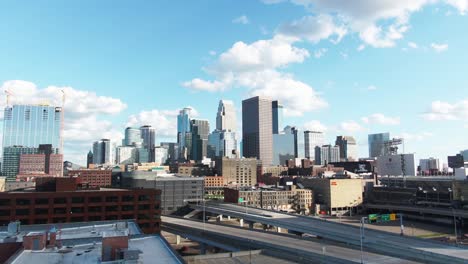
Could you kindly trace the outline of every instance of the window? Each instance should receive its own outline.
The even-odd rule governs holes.
[[[16,215],[19,216],[29,215],[29,209],[16,209]]]
[[[106,202],[118,202],[118,200],[119,200],[117,196],[107,196],[106,198]]]
[[[35,199],[35,204],[38,205],[44,205],[49,203],[49,202],[48,198],[39,198]]]
[[[17,205],[29,205],[31,201],[28,199],[17,199],[16,202]]]
[[[58,198],[54,198],[54,204],[65,204],[67,203],[67,199],[64,197],[56,197]]]
[[[122,211],[132,211],[134,210],[134,206],[132,205],[123,205],[122,207]]]
[[[139,201],[148,201],[149,200],[149,196],[147,195],[139,195],[138,200]]]
[[[46,208],[36,208],[34,212],[35,212],[35,215],[47,215],[48,213],[48,209]]]
[[[84,203],[84,197],[72,197],[72,203]]]
[[[54,208],[54,214],[65,214],[67,213],[66,208]]]
[[[93,213],[97,212],[101,212],[102,210],[102,208],[98,206],[93,206],[95,207],[90,207],[88,208],[88,212]]]
[[[102,197],[98,196],[96,197],[89,197],[88,199],[89,203],[98,203],[102,202]]]
[[[11,205],[11,200],[9,199],[0,199],[0,206],[7,206]]]
[[[125,195],[123,196],[122,197],[122,202],[133,202],[134,198],[134,196],[132,195]]]

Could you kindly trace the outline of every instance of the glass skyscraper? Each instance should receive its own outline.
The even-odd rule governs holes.
[[[369,134],[368,137],[369,157],[371,158],[378,157],[384,155],[386,155],[385,151],[385,147],[384,143],[390,140],[390,135],[387,131],[387,133]]]
[[[186,136],[191,133],[190,118],[190,114],[191,108],[185,108],[179,111],[179,115],[177,117],[177,141],[179,145],[179,151],[180,153],[179,158],[187,159],[190,152],[191,147],[187,145],[188,141],[186,140]]]
[[[18,146],[36,148],[41,144],[51,144],[54,149],[59,149],[60,147],[61,114],[62,110],[61,107],[56,107],[44,105],[15,105],[11,106],[7,106],[4,111],[3,144],[3,148],[13,146]]]
[[[14,105],[5,107],[4,112],[3,141],[3,174],[10,179],[14,179],[18,171],[17,162],[21,154],[35,154],[39,146],[43,144],[51,144],[54,153],[61,153],[61,133],[61,122],[62,108],[45,105]]]
[[[270,166],[273,162],[273,130],[272,101],[269,99],[260,97],[256,97],[250,98],[242,101],[242,110],[243,156],[250,158],[256,158],[262,161],[263,166]]]

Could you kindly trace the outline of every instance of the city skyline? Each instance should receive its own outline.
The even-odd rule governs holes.
[[[24,7],[13,4],[2,4],[2,9],[9,10],[0,20],[0,31],[11,40],[0,45],[0,58],[7,63],[0,64],[0,87],[11,92],[10,102],[42,104],[46,101],[52,106],[61,106],[62,90],[66,92],[65,111],[64,159],[84,165],[92,142],[105,138],[121,141],[125,127],[151,125],[156,129],[156,141],[176,141],[178,110],[191,105],[193,118],[207,119],[214,129],[218,102],[223,99],[233,101],[237,116],[241,117],[241,101],[255,95],[267,95],[284,105],[284,125],[296,126],[302,130],[323,130],[326,135],[325,144],[333,143],[338,135],[356,137],[360,157],[367,156],[367,134],[390,132],[391,137],[405,137],[405,152],[416,153],[418,158],[436,157],[446,164],[446,157],[468,148],[465,136],[468,126],[468,100],[463,97],[468,83],[462,70],[468,61],[464,52],[468,39],[460,33],[468,24],[465,5],[451,5],[441,0],[431,5],[428,0],[410,4],[403,0],[371,5],[369,14],[357,8],[343,6],[338,9],[311,0],[313,7],[306,7],[285,1],[268,1],[264,0],[237,5],[230,3],[186,3],[183,8],[178,4],[144,4],[130,7],[118,1],[110,9],[104,2],[92,6],[91,1],[71,4],[74,8],[89,12],[89,18],[73,17],[66,6],[33,4]],[[347,22],[330,14],[327,10],[348,15]],[[0,106],[5,107],[6,99],[4,93],[0,97]],[[242,131],[241,118],[237,118],[237,131]],[[189,40],[192,48],[180,52]],[[367,1],[357,1],[356,6],[364,5]],[[223,12],[208,12],[219,8]],[[27,21],[38,21],[36,25]]]

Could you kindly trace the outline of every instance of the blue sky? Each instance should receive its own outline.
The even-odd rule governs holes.
[[[417,157],[439,156],[446,163],[446,156],[468,148],[468,80],[466,72],[468,61],[466,29],[468,25],[468,0],[431,1],[427,0],[408,1],[398,0],[356,0],[351,4],[337,0],[189,1],[84,1],[1,1],[0,6],[0,86],[13,92],[12,101],[37,103],[45,100],[60,105],[60,89],[66,89],[66,159],[82,163],[93,141],[106,136],[118,140],[127,125],[151,124],[156,127],[159,140],[175,140],[176,110],[191,105],[197,117],[209,119],[213,128],[218,101],[223,98],[233,100],[240,112],[241,100],[253,95],[265,95],[284,102],[286,112],[285,123],[305,129],[322,129],[331,143],[337,135],[354,135],[360,144],[360,156],[367,156],[367,133],[390,132],[392,136],[402,136],[406,138],[405,151],[416,153]],[[6,103],[2,94],[1,107]]]

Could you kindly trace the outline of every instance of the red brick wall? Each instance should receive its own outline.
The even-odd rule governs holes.
[[[224,202],[233,203],[238,203],[239,194],[239,190],[235,189],[228,188],[224,188]]]

